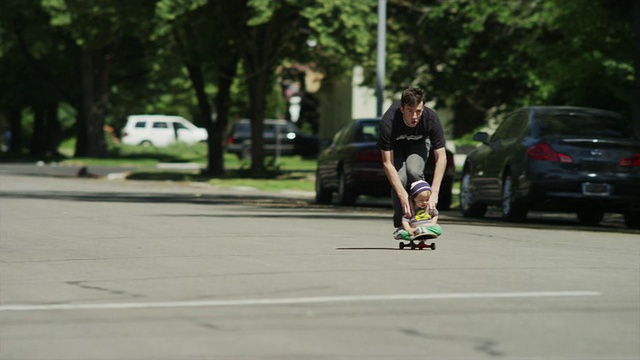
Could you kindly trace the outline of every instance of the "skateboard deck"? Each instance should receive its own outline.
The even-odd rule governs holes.
[[[434,241],[429,244],[425,243],[430,241],[429,240],[437,238],[438,236],[434,234],[430,233],[422,233],[415,236],[409,240],[400,240],[399,245],[399,249],[403,249],[406,247],[413,249],[411,250],[418,249],[430,248],[432,250],[436,250],[436,245]]]

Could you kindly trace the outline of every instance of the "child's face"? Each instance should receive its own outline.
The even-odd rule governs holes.
[[[414,199],[415,206],[419,208],[424,209],[427,207],[427,203],[430,197],[431,193],[430,191],[425,191],[423,192],[418,194]]]

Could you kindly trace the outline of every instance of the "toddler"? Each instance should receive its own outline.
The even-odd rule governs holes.
[[[431,195],[431,188],[428,182],[421,180],[412,183],[410,189],[410,195],[413,200],[414,206],[414,216],[411,218],[403,217],[402,222],[403,230],[399,231],[396,239],[410,240],[417,235],[428,233],[438,236],[442,234],[442,229],[437,223],[438,211],[434,208],[430,213],[426,211],[428,201]]]

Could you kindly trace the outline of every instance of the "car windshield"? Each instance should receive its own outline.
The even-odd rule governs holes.
[[[623,118],[596,114],[580,113],[551,113],[537,115],[537,119],[539,126],[541,136],[548,135],[572,136],[591,137],[620,138],[632,138],[632,133],[630,123]]]
[[[356,137],[355,142],[376,142],[378,139],[378,123],[367,122],[363,122],[362,127]]]

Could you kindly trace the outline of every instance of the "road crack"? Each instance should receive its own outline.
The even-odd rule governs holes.
[[[139,298],[145,296],[138,294],[130,293],[126,291],[122,290],[108,289],[110,288],[96,286],[92,285],[88,285],[85,281],[67,281],[66,284],[79,287],[83,289],[97,291],[107,293],[111,295],[127,295],[134,298]]]
[[[405,335],[416,337],[423,339],[426,339],[455,342],[466,342],[475,344],[473,348],[477,351],[485,354],[491,357],[504,357],[505,353],[497,349],[498,345],[495,341],[480,338],[449,335],[443,335],[441,334],[435,335],[422,332],[415,329],[407,328],[402,328],[398,330]]]

